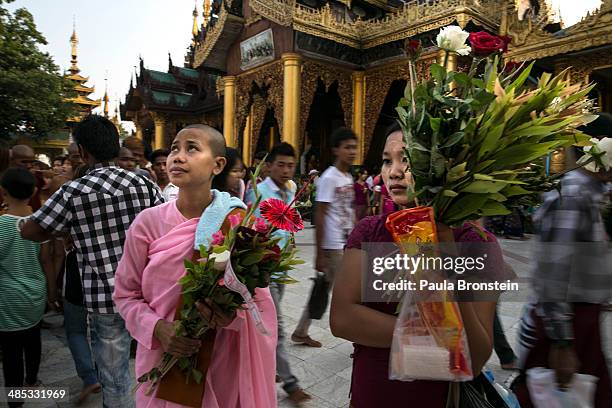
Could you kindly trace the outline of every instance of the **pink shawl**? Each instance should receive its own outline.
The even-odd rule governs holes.
[[[163,352],[159,343],[152,334],[158,319],[173,320],[180,293],[180,286],[176,283],[185,273],[183,261],[192,257],[195,230],[199,219],[186,220],[176,207],[176,200],[144,211],[132,223],[127,234],[123,255],[115,275],[115,289],[113,299],[131,334],[138,342],[136,361],[136,378],[156,366]],[[205,395],[202,406],[208,408],[243,408],[276,407],[275,370],[275,351],[277,339],[276,313],[269,289],[257,289],[255,298],[270,336],[265,336],[258,332],[250,315],[240,310],[231,325],[217,332],[212,360],[206,379]],[[154,407],[173,408],[179,405],[145,395],[146,383],[135,395],[137,407]]]

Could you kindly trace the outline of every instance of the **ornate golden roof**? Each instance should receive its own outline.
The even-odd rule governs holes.
[[[295,30],[331,40],[356,48],[366,49],[385,43],[406,38],[456,22],[463,28],[471,21],[495,32],[500,25],[500,0],[434,0],[422,4],[416,0],[408,1],[396,11],[379,20],[362,20],[350,21],[336,17],[328,3],[320,9],[314,9],[298,4],[293,0],[250,0],[250,7],[257,13],[278,24],[286,26],[292,25]],[[373,0],[369,2],[374,4],[378,2]]]
[[[600,9],[592,14],[588,14],[581,22],[555,33],[547,32],[544,27],[549,23],[547,11],[540,11],[540,15],[530,19],[519,21],[517,16],[512,14],[508,16],[507,32],[513,39],[508,53],[506,57],[511,60],[524,61],[533,60],[550,57],[604,45],[612,44],[612,0],[603,0]]]

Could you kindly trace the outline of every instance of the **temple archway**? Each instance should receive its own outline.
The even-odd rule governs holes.
[[[300,147],[303,153],[302,158],[305,162],[305,166],[300,166],[306,171],[313,167],[323,171],[328,166],[333,163],[334,158],[330,146],[330,135],[336,129],[345,125],[345,117],[341,99],[338,89],[338,81],[335,81],[326,89],[325,83],[319,78],[317,81],[316,90],[310,107],[305,129],[306,137],[304,137],[304,145]]]
[[[382,153],[385,141],[385,131],[393,122],[398,117],[395,109],[399,101],[403,96],[407,82],[404,78],[393,81],[386,96],[381,110],[375,125],[367,153],[364,161],[365,167],[372,169],[380,169]]]
[[[274,145],[280,143],[281,140],[280,135],[279,125],[273,108],[267,108],[263,117],[263,120],[259,129],[255,128],[255,135],[257,138],[256,146],[254,153],[263,151],[268,153]]]
[[[605,67],[601,67],[594,70],[591,74],[589,79],[596,84],[590,96],[595,99],[602,112],[612,113],[612,66]]]

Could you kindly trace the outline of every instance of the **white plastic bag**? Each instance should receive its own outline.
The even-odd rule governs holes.
[[[566,390],[561,390],[557,387],[556,378],[554,370],[541,367],[537,367],[527,370],[527,385],[531,399],[535,408],[594,408],[594,397],[595,389],[598,378],[590,375],[582,374],[574,374],[570,385]]]

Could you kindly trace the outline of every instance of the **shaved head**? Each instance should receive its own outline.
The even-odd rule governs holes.
[[[21,167],[29,170],[33,170],[33,163],[35,160],[35,155],[34,150],[30,147],[26,145],[14,145],[11,150],[11,161],[10,159],[11,166]]]
[[[212,127],[207,125],[201,124],[194,124],[185,127],[181,130],[195,129],[200,130],[202,134],[206,135],[208,144],[212,152],[216,156],[225,156],[226,150],[226,146],[224,137],[219,131]]]

